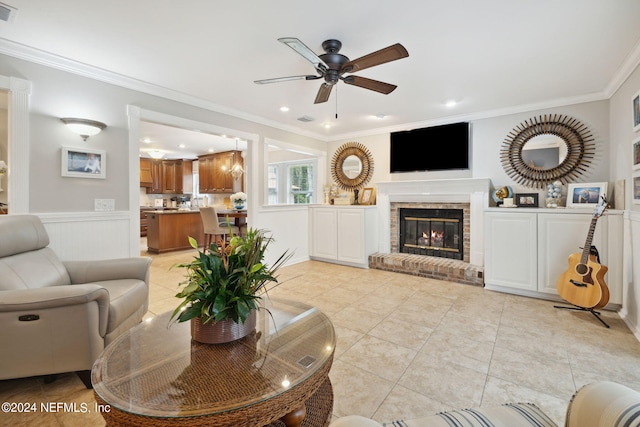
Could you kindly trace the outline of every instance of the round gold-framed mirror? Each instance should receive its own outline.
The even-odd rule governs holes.
[[[373,158],[367,147],[357,142],[347,142],[339,147],[333,155],[331,166],[331,173],[332,177],[339,187],[345,190],[358,190],[368,183],[373,174],[374,164]]]
[[[573,118],[563,115],[554,114],[535,117],[520,124],[512,130],[504,141],[500,153],[501,162],[506,174],[519,184],[526,186],[538,188],[544,188],[547,183],[559,180],[565,184],[583,174],[595,155],[595,145],[593,136],[585,125]]]

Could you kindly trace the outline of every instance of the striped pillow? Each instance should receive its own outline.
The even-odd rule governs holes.
[[[617,427],[640,427],[640,393],[620,384],[608,381],[600,381],[583,386],[572,398],[567,411],[566,427],[594,427],[598,426]]]
[[[494,407],[475,409],[468,409],[442,412],[432,416],[411,420],[401,420],[383,424],[386,427],[528,427],[532,426],[539,427],[558,427],[555,423],[535,405],[530,403],[523,403],[513,404],[509,403],[504,405]]]

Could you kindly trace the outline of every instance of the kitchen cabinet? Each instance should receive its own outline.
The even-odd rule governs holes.
[[[232,166],[237,163],[244,167],[240,151],[230,151],[201,156],[198,159],[199,185],[199,193],[231,193],[243,191],[243,176],[236,179],[230,173]]]
[[[148,251],[152,253],[161,253],[178,250],[190,249],[189,237],[193,237],[201,246],[204,242],[204,230],[201,217],[199,211],[162,210],[164,211],[156,211],[146,212],[147,222],[147,239]]]
[[[561,301],[556,289],[558,277],[567,270],[569,254],[582,251],[593,216],[593,212],[580,209],[517,209],[492,208],[485,211],[485,287],[488,289]],[[622,299],[622,211],[607,211],[597,222],[592,243],[599,251],[602,265],[607,266],[609,270],[604,279],[610,291],[610,306],[620,306]]]
[[[147,158],[140,158],[139,163],[140,161],[140,187],[146,187],[150,188],[152,185],[151,159]]]
[[[192,181],[193,177],[191,160],[170,160],[140,159],[140,186],[146,188],[147,194],[189,194],[193,192],[193,186]]]
[[[344,206],[319,205],[310,207],[310,257],[314,259],[364,268],[368,268],[368,258],[370,254],[377,252],[378,246],[377,213],[376,206]]]

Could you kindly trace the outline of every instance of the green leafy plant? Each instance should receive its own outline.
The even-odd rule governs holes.
[[[273,238],[266,235],[264,230],[250,228],[244,236],[231,236],[229,243],[211,244],[208,252],[200,251],[195,239],[189,237],[190,245],[199,252],[190,263],[177,264],[173,267],[186,268],[186,279],[179,284],[184,288],[175,296],[184,299],[174,311],[171,318],[181,322],[200,317],[203,323],[216,322],[229,318],[236,322],[245,322],[252,309],[258,309],[260,300],[268,284],[277,281],[275,273],[290,257],[286,250],[270,268],[263,263],[265,253]]]

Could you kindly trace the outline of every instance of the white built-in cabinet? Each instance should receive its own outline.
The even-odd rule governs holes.
[[[368,258],[370,254],[377,252],[378,244],[377,210],[375,206],[346,206],[324,205],[312,205],[310,209],[310,257],[314,259],[359,267],[368,268]]]
[[[490,208],[484,211],[485,227],[485,287],[489,289],[523,295],[560,300],[556,288],[558,277],[568,269],[568,258],[570,254],[582,251],[593,216],[593,211],[578,209],[536,209],[518,208],[512,209]],[[602,264],[608,267],[608,272],[605,276],[605,281],[610,291],[610,307],[620,307],[622,300],[622,211],[607,211],[597,222],[592,244],[596,246],[599,252]]]

